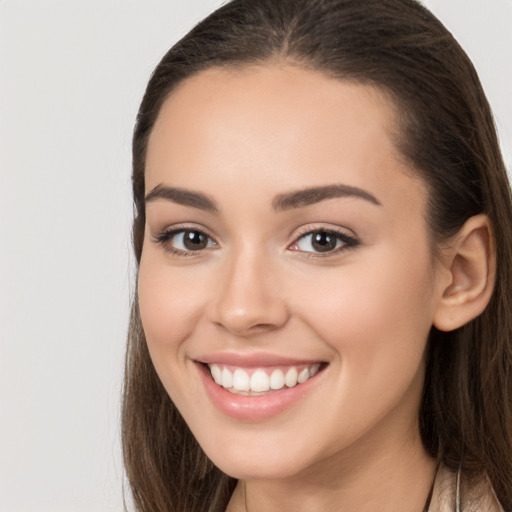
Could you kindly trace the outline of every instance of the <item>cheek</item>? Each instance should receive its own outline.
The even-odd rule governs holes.
[[[204,276],[197,275],[197,269],[193,276],[185,269],[177,269],[161,263],[161,256],[143,253],[140,265],[138,281],[138,293],[140,314],[149,349],[152,355],[160,356],[161,352],[165,351],[178,352],[181,345],[198,323],[207,302]]]
[[[424,351],[431,323],[428,302],[430,298],[427,267],[402,269],[402,278],[397,280],[393,274],[401,268],[397,261],[395,265],[373,267],[365,265],[361,273],[354,267],[346,274],[340,271],[338,278],[317,280],[314,288],[317,292],[310,295],[309,308],[303,310],[302,317],[319,337],[333,352],[335,361],[332,367],[337,373],[331,389],[333,400],[326,424],[346,426],[345,436],[340,436],[340,444],[355,438],[385,417],[391,410],[402,411],[405,425],[415,420],[424,379]],[[346,418],[350,418],[350,424],[346,424]],[[324,292],[318,293],[322,287]]]
[[[177,269],[166,264],[165,257],[148,252],[142,256],[139,269],[138,286],[139,309],[148,349],[154,367],[163,385],[181,412],[187,414],[198,390],[183,377],[190,374],[190,362],[186,356],[186,341],[200,322],[206,300],[204,281],[196,273],[193,277],[186,269]]]
[[[429,258],[429,251],[420,243],[418,250],[399,251],[395,249],[395,244],[362,253],[346,265],[316,273],[308,283],[304,283],[303,290],[309,294],[308,306],[314,306],[318,314],[311,316],[320,319],[319,325],[329,329],[331,334],[346,332],[349,328],[356,344],[362,335],[366,340],[370,332],[377,330],[384,336],[389,332],[409,332],[417,329],[428,330],[432,322],[435,297],[433,268]],[[408,240],[402,244],[407,248],[415,243]],[[405,336],[405,341],[411,336]]]
[[[310,283],[305,283],[294,292],[296,297],[308,295],[308,301],[296,302],[295,307],[300,308],[302,317],[327,345],[334,350],[343,367],[343,379],[363,381],[363,386],[379,379],[401,379],[404,383],[416,373],[422,364],[425,345],[432,323],[435,300],[431,266],[426,250],[402,258],[395,252],[388,254],[383,250],[377,257],[366,260],[362,256],[355,264],[333,269],[329,274],[319,272]]]

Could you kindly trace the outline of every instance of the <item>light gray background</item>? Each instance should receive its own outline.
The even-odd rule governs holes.
[[[117,512],[123,509],[122,489],[124,480],[119,445],[119,402],[129,295],[134,286],[129,241],[131,210],[129,183],[131,129],[149,73],[169,46],[222,1],[216,0],[0,0],[0,512]],[[453,32],[474,61],[495,111],[508,167],[512,166],[512,0],[432,0],[425,2]]]

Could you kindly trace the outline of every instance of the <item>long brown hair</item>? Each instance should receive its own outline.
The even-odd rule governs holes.
[[[470,216],[486,212],[492,224],[497,254],[497,276],[493,297],[483,314],[462,328],[446,333],[432,329],[428,344],[427,369],[419,421],[423,441],[428,452],[454,470],[460,466],[469,475],[486,472],[504,508],[512,511],[512,218],[511,195],[490,108],[472,63],[445,27],[416,0],[233,0],[202,21],[164,56],[151,77],[139,111],[133,139],[133,192],[135,207],[133,242],[137,263],[141,255],[145,222],[144,171],[148,138],[164,100],[180,82],[202,70],[216,66],[233,67],[277,61],[317,70],[331,77],[376,85],[392,96],[400,116],[399,150],[429,187],[428,222],[437,244],[456,233]],[[142,512],[224,511],[236,481],[222,473],[208,461],[158,379],[148,353],[135,294],[128,341],[122,421],[124,460],[136,507]]]

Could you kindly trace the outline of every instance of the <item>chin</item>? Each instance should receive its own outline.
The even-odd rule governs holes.
[[[220,446],[219,443],[204,447],[205,452],[212,462],[222,471],[233,478],[246,480],[255,479],[278,479],[290,477],[306,469],[311,463],[305,455],[303,447],[295,450],[280,443],[273,446],[267,439],[267,443],[262,442],[248,443],[243,442]]]
[[[296,464],[290,464],[283,462],[277,465],[269,463],[265,461],[254,461],[246,460],[221,458],[220,460],[213,460],[214,464],[222,471],[232,477],[241,480],[256,480],[281,479],[294,476],[298,472]]]

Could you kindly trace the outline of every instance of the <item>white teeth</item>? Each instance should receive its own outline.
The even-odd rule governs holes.
[[[269,390],[270,382],[269,376],[263,371],[265,370],[257,369],[252,375],[250,379],[250,387],[251,391],[260,392]]]
[[[315,375],[318,371],[320,367],[320,365],[321,364],[317,363],[310,368],[309,375],[311,377]]]
[[[248,391],[251,389],[249,376],[243,369],[237,368],[233,375],[233,382],[232,386],[237,390],[242,391]]]
[[[226,368],[224,368],[222,372],[222,386],[226,388],[231,388],[233,385],[233,374]]]
[[[275,369],[272,373],[270,377],[270,388],[274,390],[277,390],[283,388],[285,384],[285,380],[284,376],[283,371],[279,369]]]
[[[297,383],[297,379],[298,375],[297,369],[295,367],[291,367],[286,373],[285,378],[285,382],[286,386],[290,387],[294,387]]]
[[[222,376],[222,372],[217,364],[212,364],[210,367],[211,373],[214,380],[217,384],[222,385],[223,380]]]
[[[274,369],[269,375],[270,370],[262,368],[255,369],[251,375],[245,370],[241,368],[236,368],[233,372],[220,364],[208,364],[214,382],[232,392],[254,396],[264,394],[270,390],[279,390],[285,387],[290,388],[303,383],[313,376],[319,371],[320,363],[316,363],[312,365],[304,367],[299,372],[297,368],[292,366],[284,373],[282,369],[278,368]]]
[[[298,374],[297,381],[300,384],[306,381],[309,377],[309,372],[308,368],[305,368]]]

